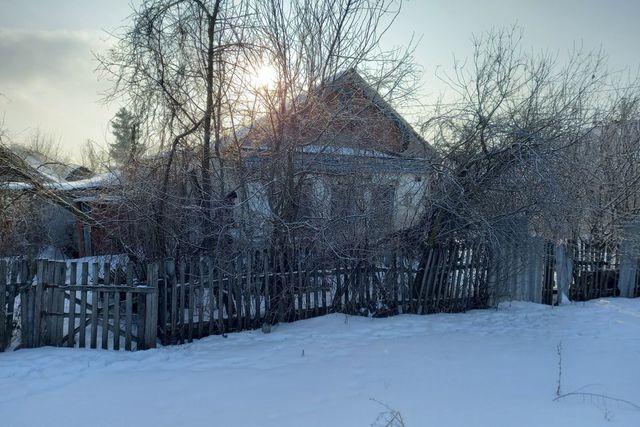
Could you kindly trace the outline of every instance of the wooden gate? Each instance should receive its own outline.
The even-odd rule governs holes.
[[[88,347],[92,348],[136,350],[156,347],[157,301],[156,287],[134,281],[132,264],[125,269],[112,269],[110,263],[68,263],[41,260],[35,263],[34,271],[30,271],[28,263],[22,262],[19,269],[10,269],[18,272],[7,274],[7,262],[0,262],[0,285],[8,289],[9,296],[18,294],[20,299],[20,325],[21,347],[26,348],[50,345],[60,347]],[[6,344],[7,333],[0,328],[0,336]],[[8,322],[1,322],[6,328]],[[0,293],[6,297],[7,291]]]

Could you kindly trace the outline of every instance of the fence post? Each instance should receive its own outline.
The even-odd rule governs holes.
[[[3,352],[10,340],[11,332],[11,327],[7,328],[7,312],[6,308],[7,300],[6,302],[7,288],[7,277],[6,279],[7,268],[6,261],[2,260],[0,262],[0,352]],[[11,304],[13,301],[9,301]]]
[[[492,307],[497,305],[500,301],[498,295],[498,289],[500,265],[500,249],[497,244],[489,249],[487,289],[488,306]],[[478,257],[474,254],[474,259]]]
[[[145,340],[146,348],[156,348],[158,313],[158,281],[159,265],[155,263],[151,265],[152,275],[148,276],[149,284],[154,290],[146,295],[145,332]]]
[[[620,265],[620,272],[618,286],[620,292],[620,296],[630,298],[634,296],[634,290],[636,283],[637,268],[640,255],[640,246],[637,236],[640,236],[640,224],[635,222],[626,225],[624,228],[624,239],[622,243],[620,252],[622,257]]]
[[[556,245],[556,249],[555,253],[556,261],[557,292],[557,305],[561,305],[565,296],[568,298],[569,292],[569,284],[571,283],[573,263],[572,259],[567,255],[567,249],[565,244],[560,243]]]
[[[42,320],[42,302],[44,295],[44,283],[45,265],[43,260],[38,260],[37,263],[35,296],[33,325],[33,346],[38,348],[41,344],[42,332],[41,322]]]
[[[542,279],[544,267],[544,240],[540,237],[532,237],[530,240],[530,261],[529,259],[530,267],[530,288],[529,301],[534,302],[539,304],[542,303]]]
[[[165,289],[163,297],[168,299],[167,303],[163,303],[163,310],[166,310],[162,317],[164,318],[162,326],[163,327],[164,335],[162,338],[163,344],[175,344],[177,336],[177,324],[176,320],[177,316],[177,287],[176,264],[176,260],[173,258],[165,258],[163,267],[164,289]],[[148,304],[152,302],[148,297]],[[154,272],[155,277],[158,273]]]

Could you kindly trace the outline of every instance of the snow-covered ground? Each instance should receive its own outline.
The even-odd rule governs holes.
[[[0,425],[9,426],[364,426],[375,425],[379,414],[386,410],[377,400],[400,412],[406,426],[640,426],[640,408],[610,398],[619,398],[640,405],[640,300],[612,299],[581,303],[555,308],[527,303],[504,304],[497,310],[474,311],[464,314],[418,316],[408,315],[379,319],[334,315],[278,326],[270,335],[257,331],[206,338],[192,344],[132,353],[96,350],[42,348],[0,354]],[[558,346],[560,342],[562,359],[561,392],[579,391],[596,395],[574,395],[554,402],[558,379]]]

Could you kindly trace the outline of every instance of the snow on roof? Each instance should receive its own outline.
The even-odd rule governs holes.
[[[299,151],[311,154],[329,154],[347,156],[356,156],[382,158],[398,158],[395,156],[375,150],[361,149],[349,147],[337,146],[307,145],[299,146]]]
[[[64,181],[60,179],[56,179],[55,181],[45,182],[40,185],[49,190],[65,191],[66,192],[95,189],[109,187],[116,185],[119,180],[119,174],[115,171],[110,171],[105,173],[96,175],[91,178],[73,181]],[[0,183],[0,188],[12,191],[28,191],[34,189],[33,184],[25,182],[8,182],[4,183]]]

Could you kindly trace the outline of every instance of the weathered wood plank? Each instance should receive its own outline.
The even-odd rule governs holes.
[[[309,271],[305,271],[304,285],[305,303],[304,311],[303,316],[305,319],[310,317],[312,315],[311,308],[312,307],[311,302],[311,298],[313,283],[313,275]]]
[[[8,326],[7,311],[6,307],[7,305],[7,294],[8,290],[7,285],[7,264],[5,260],[0,260],[0,352],[3,352],[10,340],[11,330]]]
[[[157,292],[145,294],[144,321],[144,342],[145,348],[155,348],[157,339],[157,325],[158,317],[157,313],[158,301],[158,296]],[[150,285],[157,289],[159,270],[160,267],[157,263],[152,265],[152,280]],[[175,276],[175,263],[174,265],[174,278]]]
[[[318,268],[315,264],[313,267],[313,316],[316,317],[320,315],[320,294],[319,289],[321,284],[318,272]]]
[[[170,310],[169,343],[174,344],[177,342],[177,328],[178,324],[177,320],[178,310],[178,306],[177,302],[178,296],[176,266],[176,259],[170,258],[165,261],[165,280],[167,280],[168,292],[170,296]]]
[[[194,282],[196,278],[195,269],[196,269],[194,260],[190,260],[189,276],[188,291],[189,304],[188,311],[188,328],[187,332],[188,338],[188,342],[192,342],[193,340],[194,312],[195,296],[194,294],[195,290]]]
[[[209,335],[213,335],[215,330],[215,301],[214,282],[215,278],[214,273],[214,261],[212,257],[206,259],[207,271],[207,284],[206,288],[208,293],[209,313],[208,332]]]
[[[160,296],[159,318],[161,335],[160,338],[163,345],[167,345],[168,329],[167,325],[169,321],[168,316],[169,310],[168,297],[169,299],[168,281],[165,274],[161,274],[162,279],[159,284]],[[163,273],[164,273],[164,268],[162,269]]]
[[[98,301],[99,295],[99,291],[95,290],[91,290],[91,321],[90,344],[90,348],[94,349],[97,348],[98,315],[99,307]],[[91,283],[94,287],[94,288],[98,286],[99,276],[99,264],[95,261],[92,265],[92,272]]]
[[[149,333],[150,344],[149,344],[151,348],[156,348],[157,344],[157,334],[158,312],[158,285],[157,280],[152,284],[154,291],[151,295],[152,295],[151,302],[152,300],[151,311],[151,321]]]
[[[204,290],[205,272],[205,268],[204,263],[202,258],[198,262],[198,298],[197,302],[198,308],[198,338],[202,338],[204,333],[203,329],[204,317],[204,307],[205,299]]]
[[[87,262],[83,262],[81,268],[81,275],[80,290],[81,294],[80,299],[80,311],[79,334],[79,347],[82,348],[86,347],[86,322],[87,312],[86,314],[88,293],[86,287],[88,284],[88,277],[89,265]]]
[[[133,317],[133,295],[131,291],[125,292],[125,351],[132,351],[132,339]],[[128,287],[133,287],[133,263],[129,262],[127,266],[126,277],[126,283]]]
[[[35,293],[32,284],[32,278],[30,275],[29,262],[23,259],[20,263],[20,284],[25,287],[26,292],[24,304],[25,309],[24,316],[33,327]],[[12,325],[14,318],[14,299],[17,292],[17,288],[9,290],[7,297],[7,309],[6,313],[8,325],[7,331],[9,340],[11,339],[12,331]],[[33,330],[27,332],[27,346],[33,347]]]
[[[230,273],[226,285],[227,294],[226,292],[227,299],[226,297],[227,319],[227,323],[230,329],[233,328],[234,306],[233,308],[234,303],[233,299],[235,284],[235,270]]]
[[[321,276],[321,282],[320,286],[322,310],[321,309],[322,314],[327,314],[328,312],[327,293],[327,287],[328,287],[327,283],[327,279],[325,270],[323,265],[323,270]]]
[[[297,319],[304,319],[303,308],[303,297],[304,291],[302,265],[301,253],[299,251],[297,254],[297,273],[296,277],[297,281],[297,304],[298,304],[296,316]]]
[[[35,306],[36,290],[34,286],[28,285],[28,290],[27,294],[28,298],[25,302],[27,307],[26,320],[30,325],[27,331],[27,341],[26,345],[31,348],[35,347],[34,343],[35,337],[34,318],[35,320]],[[13,301],[14,296],[10,293],[10,301]]]
[[[179,281],[180,285],[179,294],[178,313],[178,317],[177,321],[179,330],[179,341],[182,345],[186,340],[185,312],[186,306],[186,289],[187,285],[186,268],[186,264],[185,260],[182,260],[179,265]]]
[[[102,349],[108,349],[109,325],[109,314],[110,302],[112,290],[107,288],[111,286],[111,267],[110,262],[104,262],[104,280],[105,290],[101,292],[102,300],[102,328],[101,345]]]
[[[136,346],[135,350],[147,350],[146,339],[146,294],[140,293],[134,293],[135,314],[136,332]],[[151,276],[147,276],[148,281]]]
[[[55,288],[56,294],[56,326],[55,337],[56,335],[55,344],[57,346],[62,346],[63,336],[65,304],[65,291],[59,288],[65,284],[66,280],[66,262],[58,262],[56,265],[56,282],[57,288]]]
[[[268,322],[270,321],[269,316],[271,316],[271,312],[270,277],[270,258],[269,254],[265,251],[263,262],[264,287],[264,300],[265,314],[265,318]]]
[[[244,306],[244,323],[246,329],[250,329],[253,327],[252,322],[251,308],[252,296],[252,262],[250,252],[246,256],[246,278],[245,283],[243,287],[243,291],[244,299],[243,298]]]
[[[433,308],[435,312],[440,312],[440,302],[442,293],[442,289],[443,285],[442,283],[446,273],[446,267],[448,263],[449,251],[447,247],[441,247],[440,250],[441,254],[439,258],[436,271],[436,275],[433,282],[434,290],[434,295]]]
[[[20,297],[21,303],[20,308],[21,312],[21,316],[23,319],[27,319],[27,323],[29,323],[27,308],[29,304],[30,295],[29,294],[29,289],[23,286],[20,290]],[[25,341],[23,344],[26,348],[30,347],[30,340],[29,333],[28,329],[24,335]]]
[[[252,287],[251,289],[253,305],[253,317],[252,324],[254,328],[260,327],[261,321],[261,312],[260,308],[261,302],[260,296],[261,292],[260,293],[261,282],[259,274],[259,260],[252,251],[249,256],[250,256],[252,269]]]
[[[113,349],[117,351],[120,349],[120,292],[115,291],[113,294]],[[119,267],[116,271],[115,281],[115,285],[120,284],[121,280],[120,270]]]
[[[217,269],[217,305],[216,305],[218,317],[218,325],[220,333],[224,333],[225,329],[224,328],[224,318],[223,314],[224,310],[223,287],[223,273],[220,264],[216,265]]]
[[[34,306],[33,329],[33,343],[34,347],[38,347],[41,345],[42,333],[42,301],[44,296],[45,266],[45,262],[42,260],[38,260],[37,265],[36,288]]]
[[[465,244],[461,244],[458,248],[454,265],[455,277],[452,285],[451,302],[453,312],[454,311],[459,311],[463,308],[461,302],[462,298],[463,282],[465,270],[465,259],[467,252],[467,248]]]
[[[420,282],[418,293],[417,307],[416,309],[419,314],[424,314],[427,312],[426,305],[426,298],[427,290],[426,288],[427,278],[430,271],[434,252],[433,247],[430,247],[428,250],[427,260],[425,261],[424,268],[422,272],[422,276]]]
[[[67,344],[70,347],[74,347],[75,343],[75,329],[76,307],[76,290],[70,290],[69,307],[69,316],[67,332],[68,335]],[[69,285],[76,285],[77,281],[77,262],[70,262],[70,276]]]
[[[463,276],[461,283],[461,291],[460,295],[462,307],[461,310],[466,310],[469,306],[470,294],[472,281],[471,280],[472,271],[471,269],[472,257],[476,250],[476,242],[467,247],[464,254],[463,261],[464,265]]]

